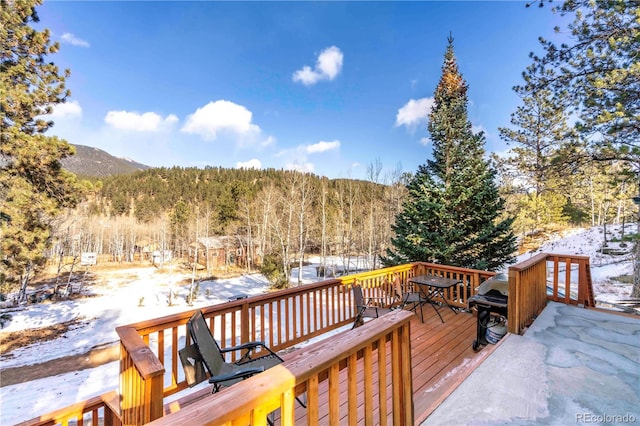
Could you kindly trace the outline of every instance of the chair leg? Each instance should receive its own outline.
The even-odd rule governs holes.
[[[306,401],[306,397],[307,393],[306,392],[301,395],[304,397],[304,403],[301,398],[297,396],[296,399],[300,405],[304,408],[307,408]]]
[[[360,309],[360,310],[357,314],[354,320],[354,322],[351,330],[352,330],[358,326],[359,324],[363,319],[363,315],[366,308],[362,309]]]

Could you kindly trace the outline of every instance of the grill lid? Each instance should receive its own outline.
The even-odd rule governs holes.
[[[491,290],[495,290],[504,296],[508,296],[508,277],[505,273],[500,273],[491,278],[488,279],[479,286],[477,294],[482,295],[488,294]]]

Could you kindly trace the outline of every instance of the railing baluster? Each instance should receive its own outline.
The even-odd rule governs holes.
[[[169,328],[171,344],[170,349],[171,362],[170,367],[170,388],[176,389],[177,385],[179,381],[178,374],[177,360],[178,356],[178,331],[176,327]],[[159,332],[162,337],[162,349],[158,350],[164,354],[165,350],[164,345],[165,332],[161,331]],[[166,366],[167,362],[159,356],[158,358],[162,364]],[[160,348],[161,344],[160,339],[158,344],[159,348]]]
[[[357,357],[354,352],[352,355],[348,357],[347,364],[347,387],[348,421],[350,426],[355,426],[357,423],[357,407],[358,403],[357,399],[358,393],[357,386],[358,378]],[[365,377],[365,389],[367,388],[366,375]]]
[[[364,385],[364,401],[365,417],[364,415],[365,426],[371,426],[374,424],[373,415],[374,404],[373,403],[373,377],[374,373],[373,366],[372,347],[370,345],[364,349],[363,365]],[[384,346],[378,349],[383,351]],[[357,417],[355,419],[357,422]]]
[[[378,424],[385,425],[388,423],[387,419],[388,415],[387,406],[387,387],[388,383],[387,378],[387,352],[384,338],[380,338],[377,343],[378,379],[378,405],[379,409]]]

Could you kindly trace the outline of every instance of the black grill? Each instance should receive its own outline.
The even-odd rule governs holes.
[[[487,329],[490,320],[492,316],[497,318],[499,322],[506,322],[508,302],[508,279],[503,273],[485,281],[478,289],[478,293],[468,299],[468,303],[469,309],[476,308],[478,312],[477,315],[477,336],[472,345],[474,351],[479,350],[480,346],[489,344],[486,338]]]

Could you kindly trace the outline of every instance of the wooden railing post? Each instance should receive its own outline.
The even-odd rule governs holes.
[[[244,298],[245,302],[242,305],[240,314],[241,318],[240,330],[241,336],[241,342],[247,342],[253,340],[250,335],[250,326],[249,303]],[[235,341],[233,344],[237,344]]]
[[[144,342],[134,327],[120,327],[116,329],[121,341],[120,370],[120,411],[123,425],[143,425],[163,416],[163,377],[165,369],[156,356]]]

